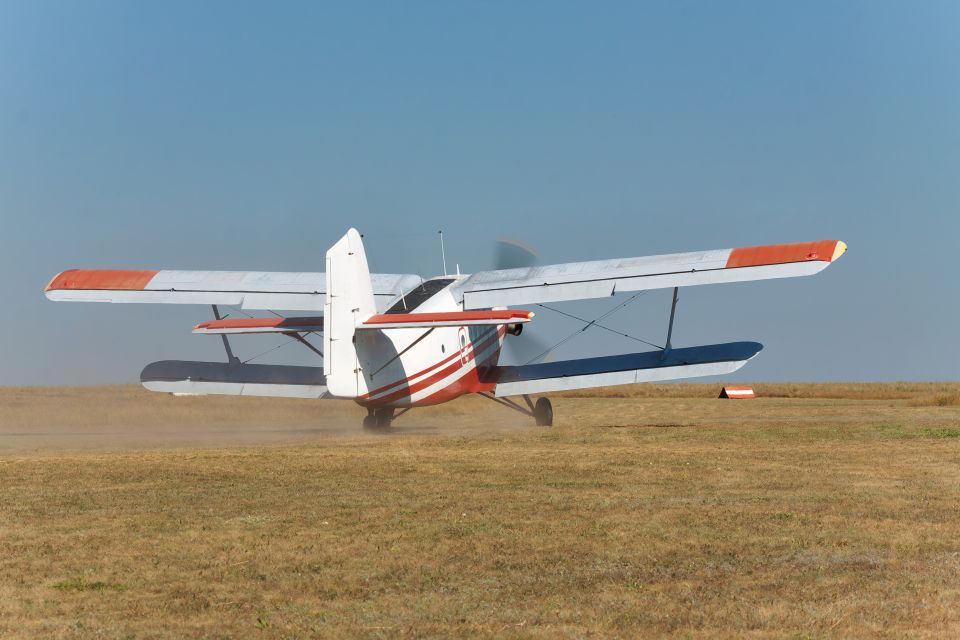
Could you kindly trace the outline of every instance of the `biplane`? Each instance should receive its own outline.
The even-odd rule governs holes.
[[[846,251],[844,242],[833,240],[492,270],[424,279],[414,274],[369,274],[362,236],[352,228],[326,252],[325,272],[276,272],[72,269],[57,274],[44,290],[49,300],[124,303],[197,304],[212,306],[214,319],[194,326],[193,333],[220,336],[228,356],[225,362],[165,360],[147,365],[141,373],[141,382],[148,390],[188,395],[221,394],[229,395],[351,399],[369,410],[363,427],[385,430],[398,415],[414,407],[444,403],[466,394],[477,393],[532,417],[538,425],[553,425],[553,408],[545,393],[568,390],[729,374],[739,369],[764,348],[757,342],[737,342],[690,347],[671,346],[679,287],[813,275],[823,270]],[[516,339],[535,314],[524,308],[553,302],[600,298],[655,289],[674,289],[665,346],[643,352],[565,360],[502,365],[499,357],[506,341]],[[296,340],[322,360],[322,366],[254,364],[237,359],[228,338],[247,334],[281,334]],[[233,318],[221,316],[221,306],[234,306],[243,311],[294,311],[296,315]]]

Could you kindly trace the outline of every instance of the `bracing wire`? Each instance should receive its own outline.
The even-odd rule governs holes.
[[[242,361],[242,364],[246,364],[256,359],[266,355],[291,343],[297,341],[296,338],[289,338],[288,340],[267,350],[260,353],[248,359]]]
[[[274,351],[286,346],[291,343],[298,340],[295,338],[290,338],[284,342],[247,359],[242,361],[242,364],[246,364],[254,360],[264,356]],[[254,318],[255,316],[236,306],[235,310],[249,318]],[[267,309],[267,312],[279,317],[284,317],[283,315],[272,310]],[[226,314],[221,318],[223,319],[227,318],[230,314]],[[317,332],[312,331],[307,333],[308,336]]]
[[[541,307],[553,311],[584,323],[584,325],[544,351],[525,362],[524,364],[530,364],[544,357],[575,337],[585,332],[591,327],[596,326],[616,334],[623,336],[659,349],[663,349],[663,347],[628,334],[622,333],[600,324],[601,321],[621,310],[649,291],[648,290],[638,292],[615,306],[594,320],[590,321],[543,304],[537,304]]]
[[[544,304],[538,304],[538,306],[578,321],[585,323],[589,326],[593,326],[615,334],[647,345],[658,349],[662,349],[665,347],[623,332],[616,330],[604,325],[597,321],[592,322],[578,316],[574,315]]]

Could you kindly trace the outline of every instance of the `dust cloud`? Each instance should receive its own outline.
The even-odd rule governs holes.
[[[219,397],[176,397],[148,392],[136,385],[79,387],[0,387],[0,455],[167,448],[203,448],[281,445],[416,436],[457,436],[527,428],[530,420],[481,398],[465,398],[447,405],[415,409],[402,416],[385,432],[368,432],[361,427],[366,410],[350,401]]]

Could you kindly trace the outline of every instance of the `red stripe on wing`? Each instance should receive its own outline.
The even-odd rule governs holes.
[[[217,320],[209,321],[196,325],[195,329],[230,329],[253,328],[273,328],[278,326],[286,319],[281,317],[275,317],[271,318],[250,318]]]
[[[810,261],[819,261],[832,262],[841,242],[834,240],[787,244],[740,248],[732,249],[725,268],[730,268],[771,265]]]
[[[46,287],[46,291],[57,290],[143,290],[147,285],[157,274],[159,270],[114,270],[92,269],[71,269],[57,274]]]
[[[373,315],[363,323],[364,325],[393,324],[409,323],[413,324],[435,322],[460,322],[481,321],[506,322],[527,321],[533,317],[533,313],[529,311],[515,310],[499,310],[497,311],[473,311],[397,314],[381,314]]]

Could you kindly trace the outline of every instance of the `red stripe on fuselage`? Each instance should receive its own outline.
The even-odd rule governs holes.
[[[410,375],[405,378],[398,380],[373,390],[369,391],[365,394],[360,396],[360,399],[366,399],[395,387],[408,383],[409,381],[432,371],[450,362],[455,359],[461,358],[461,351],[458,350],[446,358],[416,373]],[[501,328],[496,331],[496,337],[499,338],[505,334],[505,329]],[[482,343],[482,347],[487,347],[488,338],[486,342]]]
[[[496,386],[496,382],[482,382],[479,377],[479,368],[495,364],[499,351],[499,349],[482,362],[446,387],[427,397],[413,403],[413,406],[426,406],[444,403],[465,394],[493,391]]]
[[[370,397],[406,383],[413,379],[432,371],[448,363],[453,360],[461,357],[461,354],[458,350],[457,352],[435,364],[417,373],[391,383],[371,391],[361,396],[360,399],[366,399]]]
[[[462,353],[458,352],[438,363],[418,373],[357,398],[358,403],[365,406],[373,406],[391,404],[398,400],[411,395],[449,376],[475,359],[476,354],[491,346],[505,335],[505,328],[500,328],[493,335],[476,345],[471,344],[471,349],[464,359],[460,357]],[[410,381],[447,364],[454,359],[458,360],[444,369],[410,385]],[[381,397],[371,398],[371,396],[397,386],[402,387]],[[495,357],[500,349],[496,349],[484,363]],[[428,398],[412,403],[416,405],[422,405]],[[463,393],[455,393],[451,398],[456,397]],[[450,384],[452,388],[459,380]]]

